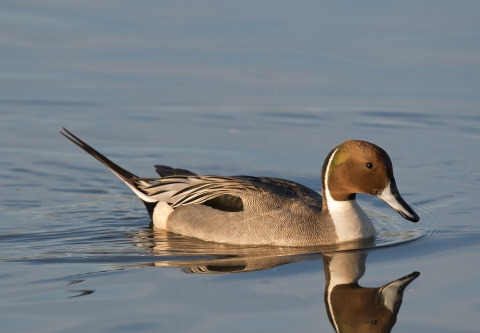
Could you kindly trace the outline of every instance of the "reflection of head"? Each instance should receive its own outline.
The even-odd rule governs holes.
[[[390,332],[396,321],[402,300],[404,290],[407,285],[420,275],[417,271],[378,288],[363,288],[357,282],[364,275],[365,267],[366,253],[352,252],[340,252],[338,253],[324,255],[324,263],[326,279],[325,296],[325,302],[328,316],[334,329],[339,333],[350,332]]]

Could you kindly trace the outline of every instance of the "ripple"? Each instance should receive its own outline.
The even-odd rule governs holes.
[[[439,240],[455,243],[463,241],[469,236],[478,239],[479,231],[474,226],[437,227],[431,228],[437,217],[431,206],[449,206],[441,201],[425,201],[421,203],[423,211],[422,218],[424,223],[413,229],[404,228],[411,225],[395,215],[388,215],[377,209],[365,209],[373,221],[377,230],[377,235],[374,239],[361,240],[332,246],[286,247],[233,245],[208,242],[172,233],[147,226],[149,222],[142,207],[134,200],[127,200],[122,196],[107,196],[112,202],[108,209],[97,201],[83,204],[60,205],[56,207],[30,209],[21,212],[33,220],[40,217],[44,222],[41,227],[33,226],[21,230],[5,226],[1,244],[2,261],[21,261],[33,264],[51,263],[62,264],[100,264],[99,270],[114,270],[127,268],[156,267],[179,267],[190,272],[198,271],[210,267],[209,272],[215,268],[219,273],[247,271],[272,268],[276,266],[300,261],[319,260],[325,252],[352,250],[367,250],[426,244]]]
[[[422,228],[417,229],[397,231],[385,231],[376,236],[376,247],[389,247],[407,243],[412,243],[429,237],[429,230]]]

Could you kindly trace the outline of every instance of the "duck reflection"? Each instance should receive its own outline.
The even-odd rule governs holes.
[[[421,274],[414,272],[376,288],[363,288],[358,283],[359,279],[364,275],[366,268],[365,262],[368,254],[367,250],[351,250],[361,248],[369,248],[374,246],[374,240],[371,240],[327,247],[304,247],[300,248],[288,247],[284,248],[263,246],[253,247],[239,246],[206,242],[173,234],[163,230],[155,228],[148,231],[131,236],[137,245],[146,248],[155,255],[165,259],[143,265],[162,267],[181,267],[185,273],[202,274],[221,274],[247,272],[267,269],[286,264],[304,261],[323,259],[326,285],[324,296],[327,314],[330,321],[336,332],[390,332],[396,322],[398,313],[401,305],[405,288]]]
[[[376,288],[365,288],[360,286],[358,282],[365,272],[365,264],[367,253],[363,252],[337,252],[323,255],[324,268],[326,280],[325,291],[325,303],[329,319],[336,332],[390,332],[395,324],[402,301],[405,288],[421,274],[417,271]]]
[[[245,246],[208,242],[175,234],[158,228],[154,228],[150,230],[143,230],[134,235],[130,235],[138,247],[142,247],[155,255],[159,260],[143,265],[147,266],[168,267],[181,267],[185,273],[208,274],[219,274],[248,272],[268,269],[289,263],[321,259],[323,251],[333,251],[358,247],[360,243],[354,243],[346,245],[299,247]]]

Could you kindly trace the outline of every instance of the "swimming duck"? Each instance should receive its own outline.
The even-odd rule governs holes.
[[[417,222],[420,218],[401,197],[396,185],[391,161],[386,151],[371,143],[358,140],[347,141],[337,146],[327,155],[321,171],[322,185],[322,196],[314,190],[292,181],[275,178],[244,176],[201,176],[184,169],[177,169],[162,165],[154,165],[161,178],[140,178],[117,165],[63,127],[61,134],[108,167],[117,176],[143,201],[155,227],[186,236],[198,238],[207,241],[235,244],[289,246],[303,246],[335,244],[375,236],[375,228],[367,215],[356,202],[356,193],[364,193],[377,196],[409,221]]]

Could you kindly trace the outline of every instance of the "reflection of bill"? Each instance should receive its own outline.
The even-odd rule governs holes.
[[[267,269],[286,264],[323,258],[325,275],[325,302],[327,314],[332,325],[337,333],[344,332],[390,332],[396,321],[406,286],[419,276],[417,271],[377,288],[363,288],[357,282],[365,274],[367,253],[360,251],[351,251],[355,248],[370,247],[374,245],[373,241],[351,243],[329,247],[287,247],[283,248],[263,246],[251,247],[230,245],[208,242],[173,234],[163,230],[153,228],[152,232],[148,232],[131,235],[137,246],[145,247],[154,254],[159,260],[144,266],[171,267],[181,267],[185,273],[202,274],[222,274],[248,272]],[[181,259],[173,258],[177,254]],[[345,252],[341,250],[351,250]]]
[[[365,260],[368,254],[360,252],[338,252],[336,253],[324,254],[324,266],[326,279],[325,294],[325,302],[329,319],[336,332],[390,332],[395,324],[406,286],[419,276],[420,272],[414,272],[377,288],[363,288],[357,282],[363,275],[365,271]]]

